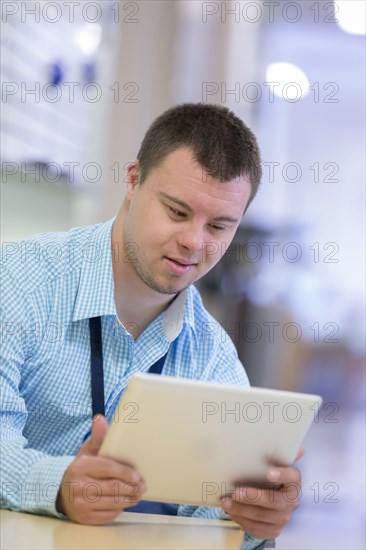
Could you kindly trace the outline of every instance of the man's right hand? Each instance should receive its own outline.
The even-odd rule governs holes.
[[[91,437],[82,445],[79,452],[67,469],[62,480],[56,503],[57,511],[64,514],[77,523],[96,525],[108,523],[114,520],[124,509],[136,505],[146,490],[146,485],[137,471],[130,467],[112,459],[98,456],[98,452],[108,429],[107,420],[102,416],[96,416],[93,421]]]

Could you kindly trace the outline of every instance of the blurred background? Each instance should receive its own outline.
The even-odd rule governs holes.
[[[365,3],[361,1],[195,1],[117,1],[83,2],[2,2],[1,129],[1,241],[12,242],[36,232],[66,230],[72,227],[104,221],[114,216],[125,192],[126,165],[136,156],[144,132],[155,117],[171,105],[187,101],[216,103],[229,107],[249,125],[258,137],[263,159],[263,184],[225,257],[199,285],[206,305],[233,339],[253,385],[322,394],[324,401],[305,443],[306,453],[299,466],[303,477],[301,507],[276,543],[279,549],[365,549],[365,143]]]

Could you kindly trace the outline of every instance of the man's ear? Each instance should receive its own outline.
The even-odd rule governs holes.
[[[139,184],[140,179],[139,176],[139,161],[136,159],[128,164],[127,169],[127,196],[130,201],[132,197],[134,193],[134,192]]]

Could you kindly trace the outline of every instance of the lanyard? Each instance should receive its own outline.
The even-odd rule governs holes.
[[[97,414],[105,415],[104,388],[103,357],[102,335],[101,326],[101,317],[89,318],[90,343],[91,359],[91,383],[92,405],[92,413],[93,417]],[[151,366],[148,372],[150,373],[161,374],[166,358],[166,354]]]
[[[93,417],[97,414],[105,415],[104,390],[103,356],[101,325],[101,317],[89,318],[90,341],[91,363],[91,383],[92,405],[92,413]]]
[[[92,405],[92,415],[99,414],[105,415],[104,390],[103,355],[101,321],[101,317],[89,318],[90,343],[91,355],[91,383]],[[124,511],[133,512],[158,514],[171,515],[177,515],[178,509],[178,504],[163,503],[148,501],[140,501],[138,504],[127,509]],[[150,367],[149,373],[161,374],[164,364],[166,358],[166,354]]]

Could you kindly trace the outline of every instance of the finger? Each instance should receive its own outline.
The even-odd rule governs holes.
[[[143,480],[139,473],[132,467],[118,462],[112,459],[103,457],[93,457],[84,455],[79,458],[78,467],[83,470],[83,474],[95,479],[103,479],[118,480],[130,483],[141,483]]]
[[[93,419],[92,426],[92,431],[91,435],[87,441],[83,444],[79,451],[78,456],[86,454],[89,454],[93,456],[97,455],[104,439],[109,428],[108,423],[106,419],[103,415],[95,415]]]
[[[262,488],[248,487],[243,486],[235,490],[230,496],[233,502],[242,504],[253,507],[260,507],[260,508],[268,511],[275,510],[285,510],[289,508],[296,508],[298,504],[299,490],[291,487],[289,488],[286,484],[286,489],[278,490],[270,486],[266,489]]]
[[[295,462],[303,457],[305,453],[305,448],[301,446],[297,453],[295,458],[294,461]],[[277,464],[273,463],[273,468],[277,467]]]
[[[286,467],[278,467],[272,468],[268,471],[267,475],[267,479],[272,482],[283,484],[292,483],[300,483],[301,478],[300,473],[298,469],[292,466]]]
[[[96,456],[98,453],[102,443],[108,430],[108,423],[106,419],[103,415],[95,415],[92,422],[92,428],[90,437],[83,444],[78,452],[77,456],[87,455]]]
[[[112,495],[117,497],[122,496],[134,496],[139,497],[146,492],[147,488],[146,483],[142,481],[138,483],[127,483],[117,480],[112,483],[108,483],[103,493],[103,494],[108,495]]]
[[[74,510],[83,513],[88,513],[88,511],[110,510],[121,510],[136,505],[141,499],[142,495],[136,492],[133,487],[126,488],[124,493],[120,492],[112,494],[103,494],[101,488],[96,486],[98,485],[94,483],[90,485],[85,485],[80,493],[72,497],[72,506]]]
[[[305,452],[305,448],[303,447],[301,447],[298,452],[295,458],[295,462],[300,459],[301,459]]]
[[[224,510],[232,516],[236,516],[246,520],[257,522],[272,524],[272,525],[283,524],[287,522],[291,514],[287,510],[269,509],[261,507],[239,503],[233,500],[228,507],[224,501],[223,506]]]
[[[260,522],[256,522],[240,516],[230,515],[232,520],[240,526],[247,532],[258,539],[269,539],[278,537],[280,534],[282,529],[278,525],[274,525],[269,523]]]
[[[110,497],[114,497],[116,499],[129,496],[138,498],[145,492],[147,488],[145,483],[126,483],[116,480],[111,483],[109,482],[97,480],[91,480],[83,483],[77,494],[80,498],[83,497],[91,502],[92,502],[101,498]]]
[[[112,523],[120,514],[123,511],[114,509],[115,510],[101,510],[95,511],[89,510],[81,511],[68,517],[74,521],[81,524],[90,525],[102,525]]]

